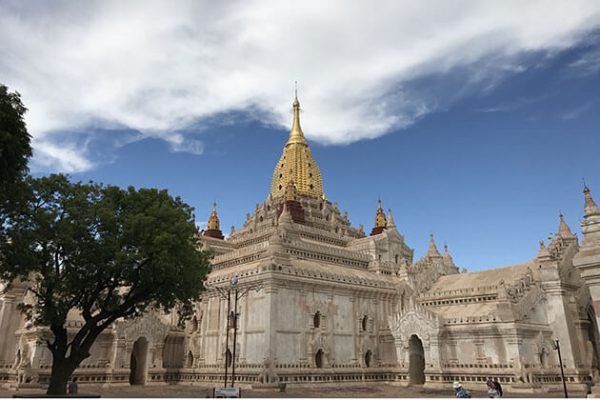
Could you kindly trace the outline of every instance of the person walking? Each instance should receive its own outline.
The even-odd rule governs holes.
[[[594,385],[593,380],[594,379],[590,376],[589,376],[585,379],[584,383],[586,386],[586,397],[588,398],[592,397],[592,386]]]
[[[503,392],[502,387],[498,380],[498,378],[495,378],[494,381],[495,387],[496,385],[496,390],[498,391],[499,397],[503,397]]]
[[[489,399],[490,398],[499,398],[500,396],[495,383],[491,380],[493,379],[488,379],[486,383],[487,387],[487,391]]]
[[[78,388],[77,377],[73,377],[71,382],[68,386],[68,394],[77,394],[78,392]]]
[[[455,397],[458,398],[471,398],[471,394],[468,390],[464,388],[460,382],[457,381],[453,383],[453,387],[455,391]]]

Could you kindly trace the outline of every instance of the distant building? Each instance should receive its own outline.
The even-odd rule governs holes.
[[[365,382],[389,382],[451,388],[452,381],[460,381],[472,388],[483,388],[488,378],[497,378],[506,391],[528,392],[562,387],[557,353],[553,347],[554,340],[559,339],[567,382],[571,388],[581,388],[586,376],[596,376],[599,368],[600,260],[600,212],[586,186],[582,246],[560,215],[558,232],[548,244],[541,243],[537,257],[518,265],[471,273],[460,273],[445,245],[441,255],[431,235],[428,252],[416,262],[389,210],[386,215],[379,200],[374,226],[367,236],[362,226],[353,227],[346,214],[324,196],[321,174],[300,128],[299,103],[295,98],[292,131],[273,173],[271,192],[237,231],[233,227],[228,237],[223,237],[215,204],[206,229],[198,238],[201,248],[213,251],[212,269],[206,283],[208,289],[186,329],[177,328],[174,315],[149,315],[133,321],[119,321],[99,338],[91,355],[76,372],[80,383],[133,384],[157,384],[165,382],[222,384],[226,367],[229,374],[235,365],[236,383],[259,385],[285,382],[289,384]],[[47,383],[52,356],[39,339],[40,329],[27,325],[15,306],[24,299],[26,285],[21,285],[0,296],[0,383],[12,387]],[[237,284],[239,320],[235,342],[228,317],[236,302],[224,298],[233,278]],[[79,319],[75,314],[69,324],[77,326]]]

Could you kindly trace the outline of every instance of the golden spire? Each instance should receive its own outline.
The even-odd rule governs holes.
[[[293,123],[292,127],[286,147],[292,144],[298,144],[307,145],[304,135],[301,128],[300,121],[300,104],[297,95],[297,86],[295,92],[295,96],[293,104]]]
[[[216,206],[216,202],[213,202],[213,208],[210,216],[208,221],[207,228],[209,230],[220,230],[220,223],[219,219],[217,215]]]
[[[375,227],[377,228],[381,228],[381,227],[385,228],[387,226],[387,222],[385,214],[383,211],[381,201],[379,197],[378,199],[378,207],[375,220]]]
[[[285,195],[287,186],[291,181],[295,186],[296,194],[320,198],[324,197],[322,188],[322,184],[320,171],[311,153],[301,128],[300,121],[300,106],[296,90],[293,106],[294,114],[292,127],[281,157],[273,172],[271,194],[274,197],[280,197]]]

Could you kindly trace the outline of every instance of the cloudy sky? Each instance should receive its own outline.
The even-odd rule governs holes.
[[[268,195],[270,177],[289,129],[294,81],[298,81],[304,129],[322,170],[327,197],[349,211],[352,222],[370,227],[378,194],[394,212],[397,225],[419,257],[426,250],[428,233],[435,233],[440,245],[446,240],[456,261],[472,270],[525,261],[535,255],[538,241],[556,229],[560,209],[576,232],[582,212],[582,177],[600,200],[600,94],[600,3],[596,1],[457,1],[369,2],[329,1],[151,2],[7,1],[0,0],[0,82],[20,92],[29,110],[26,121],[34,139],[33,174],[65,172],[80,180],[94,179],[111,184],[165,187],[197,208],[199,220],[206,219],[212,200],[217,199],[224,228],[243,223],[245,213]]]

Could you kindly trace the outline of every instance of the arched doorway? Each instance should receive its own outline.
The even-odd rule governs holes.
[[[130,360],[130,372],[129,383],[132,385],[143,385],[146,383],[147,369],[148,342],[145,337],[141,337],[134,343]]]
[[[317,368],[322,368],[323,366],[323,350],[321,349],[319,349],[315,355],[315,363]]]
[[[423,345],[421,340],[418,336],[413,334],[409,340],[409,384],[419,385],[423,385],[425,382],[425,361]]]

